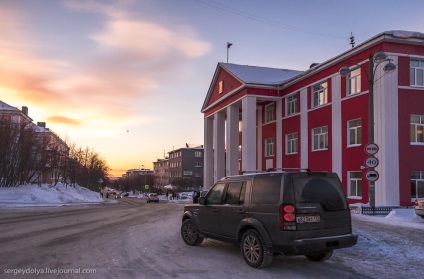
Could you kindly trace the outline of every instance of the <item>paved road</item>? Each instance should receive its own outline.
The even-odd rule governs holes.
[[[37,278],[34,272],[62,272],[61,276],[42,274],[39,278],[207,278],[380,278],[420,278],[416,266],[423,263],[423,259],[414,259],[407,253],[412,249],[422,249],[424,238],[412,237],[413,229],[386,227],[382,224],[370,224],[361,220],[354,220],[355,231],[361,235],[359,243],[354,247],[336,251],[331,259],[323,263],[310,262],[304,257],[275,257],[272,267],[260,270],[248,267],[244,262],[238,248],[233,245],[207,239],[198,248],[185,245],[180,236],[180,219],[184,204],[162,202],[158,204],[148,204],[143,200],[125,198],[117,205],[102,205],[83,207],[0,209],[0,278],[17,278],[12,274],[20,269],[32,273],[19,277],[28,278]],[[383,243],[387,247],[387,242],[393,243],[393,251],[380,250],[376,247]],[[81,270],[89,274],[80,274]],[[392,236],[399,235],[399,239]]]

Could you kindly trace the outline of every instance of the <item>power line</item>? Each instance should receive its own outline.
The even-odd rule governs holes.
[[[273,20],[262,17],[240,10],[218,2],[211,0],[195,0],[198,2],[220,10],[252,20],[273,26],[277,27],[291,30],[304,33],[311,34],[324,37],[347,40],[347,38],[313,31],[286,24]]]

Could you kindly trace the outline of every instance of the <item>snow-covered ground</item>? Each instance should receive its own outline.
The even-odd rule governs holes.
[[[83,205],[101,203],[116,203],[117,201],[110,199],[105,199],[101,198],[99,192],[95,192],[83,187],[77,186],[70,186],[59,183],[54,186],[46,184],[37,185],[33,184],[23,185],[16,187],[0,188],[0,207],[17,207],[40,206],[54,206],[77,205]]]
[[[112,198],[101,198],[99,192],[95,192],[83,187],[64,185],[59,183],[54,186],[46,184],[38,185],[33,184],[7,188],[0,188],[0,207],[18,207],[41,206],[56,206],[75,205],[73,206],[102,203],[117,203],[118,201]],[[415,214],[414,209],[396,209],[386,216],[369,216],[358,214],[353,214],[355,218],[361,219],[374,222],[390,223],[398,226],[400,225],[417,228],[423,228],[424,224],[424,220]],[[191,203],[192,199],[192,192],[181,193],[184,198],[179,197],[179,199],[170,200],[169,202],[182,203]],[[138,198],[146,198],[146,195],[134,195],[130,194],[130,196]],[[160,200],[164,201],[167,200],[166,195],[160,195]]]

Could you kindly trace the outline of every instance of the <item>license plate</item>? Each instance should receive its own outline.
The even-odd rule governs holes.
[[[297,216],[296,218],[296,222],[299,223],[319,223],[320,221],[320,216]]]

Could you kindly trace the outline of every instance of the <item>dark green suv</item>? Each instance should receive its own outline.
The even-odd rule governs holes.
[[[322,261],[331,257],[334,249],[350,247],[357,243],[357,235],[352,234],[351,218],[346,196],[339,178],[336,173],[302,171],[292,172],[278,172],[254,173],[223,178],[210,189],[206,196],[199,199],[199,204],[185,205],[182,220],[181,235],[185,243],[192,246],[201,244],[204,238],[210,238],[235,243],[240,246],[241,252],[248,265],[257,268],[269,266],[272,262],[273,256],[277,254],[292,255],[304,255],[311,261]]]

